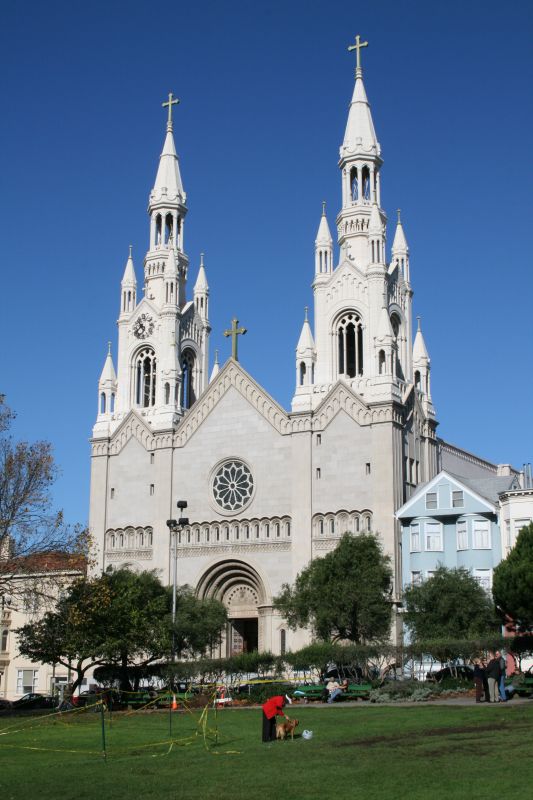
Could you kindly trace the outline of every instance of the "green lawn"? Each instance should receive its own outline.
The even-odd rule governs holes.
[[[366,706],[321,708],[295,705],[289,713],[300,720],[299,733],[306,727],[315,733],[311,742],[301,738],[265,745],[260,742],[261,717],[259,709],[225,709],[218,714],[218,746],[213,737],[214,714],[209,712],[205,741],[198,723],[201,712],[173,714],[173,747],[169,745],[169,713],[114,714],[111,724],[106,718],[107,762],[103,761],[100,715],[89,713],[43,718],[0,718],[0,795],[3,800],[106,800],[188,798],[240,800],[268,797],[286,800],[364,798],[368,800],[464,798],[474,800],[502,794],[508,800],[530,796],[533,777],[531,746],[533,727],[533,704],[509,705],[452,707],[425,704],[419,707],[390,707]]]

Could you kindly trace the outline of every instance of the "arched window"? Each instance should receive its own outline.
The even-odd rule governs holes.
[[[347,376],[352,378],[363,374],[363,338],[362,323],[360,317],[356,314],[352,312],[342,316],[337,326],[338,350],[338,374]]]
[[[390,319],[396,345],[397,345],[396,368],[396,375],[403,379],[403,373],[399,357],[400,348],[400,342],[401,320],[397,313],[393,313]]]
[[[421,389],[421,375],[420,371],[416,370],[414,374],[415,382],[415,386],[417,389]]]
[[[8,649],[8,639],[9,631],[5,628],[2,633],[1,642],[1,651],[5,653]]]
[[[110,549],[114,549],[116,544],[115,536],[115,532],[111,532],[108,536],[108,546]]]
[[[183,408],[190,408],[196,400],[194,389],[194,377],[195,357],[194,352],[188,348],[184,350],[182,357],[182,399],[181,403]]]
[[[357,171],[356,167],[353,167],[350,172],[350,195],[352,201],[357,201],[359,196],[359,187],[358,180]]]
[[[364,200],[369,201],[371,196],[370,185],[370,172],[369,167],[365,165],[362,170],[362,195]]]
[[[165,219],[165,244],[172,243],[173,237],[173,221],[172,214],[168,213]]]
[[[113,393],[111,394],[110,405],[110,413],[114,413],[115,407],[115,394]]]
[[[286,651],[286,630],[281,628],[280,633],[280,653],[281,655],[285,655]]]
[[[103,391],[100,395],[100,411],[101,415],[106,413],[106,397],[104,392]]]
[[[385,373],[386,359],[384,350],[380,350],[379,353],[379,373],[380,375]]]
[[[169,405],[170,401],[170,385],[167,381],[167,383],[165,383],[165,404]]]
[[[153,541],[153,531],[151,528],[147,528],[145,536],[145,545],[148,547],[152,547]]]
[[[155,352],[150,348],[145,348],[138,353],[135,363],[136,381],[136,391],[135,396],[137,405],[145,408],[155,405],[156,381],[156,359]]]
[[[306,366],[304,362],[300,362],[299,371],[299,382],[300,386],[303,386],[305,382],[306,370]]]
[[[158,214],[156,218],[156,245],[161,245],[162,225],[162,219],[161,215]]]

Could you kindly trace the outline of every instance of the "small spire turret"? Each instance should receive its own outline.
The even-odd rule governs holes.
[[[100,377],[98,385],[98,413],[97,422],[111,419],[111,415],[115,412],[115,400],[117,388],[117,378],[111,353],[111,343],[109,340],[108,345],[108,351]]]
[[[405,280],[409,283],[409,250],[401,220],[401,214],[400,209],[397,210],[398,216],[395,234],[392,247],[392,260],[394,265],[397,265]]]
[[[330,274],[333,270],[333,242],[326,214],[326,204],[323,200],[322,209],[322,213],[315,241],[315,275],[326,274]]]
[[[130,314],[135,310],[136,304],[136,295],[137,283],[132,255],[132,245],[129,245],[129,253],[121,283],[121,314]]]

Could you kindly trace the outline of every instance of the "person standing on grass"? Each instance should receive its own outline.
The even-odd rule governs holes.
[[[502,702],[507,702],[507,697],[505,687],[506,661],[502,654],[499,650],[495,652],[495,657],[499,660],[500,670],[499,688],[500,700]]]
[[[498,659],[494,653],[486,668],[486,673],[488,681],[490,702],[496,703],[499,702],[499,684],[501,673],[499,658]]]
[[[475,684],[476,694],[476,703],[483,702],[482,697],[484,697],[484,669],[479,658],[474,659],[474,668],[473,675]]]
[[[262,742],[268,742],[275,741],[276,737],[276,716],[281,716],[286,717],[283,709],[287,702],[291,705],[292,701],[287,695],[283,696],[275,696],[268,699],[262,706]]]

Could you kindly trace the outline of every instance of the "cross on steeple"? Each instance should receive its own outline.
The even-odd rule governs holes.
[[[355,45],[348,46],[348,51],[356,50],[356,70],[361,70],[361,63],[360,52],[361,48],[368,46],[368,42],[360,42],[360,35],[356,35],[355,40]]]
[[[232,336],[232,358],[236,361],[238,361],[238,354],[237,339],[238,335],[245,335],[248,330],[242,327],[238,328],[239,322],[237,318],[233,318],[232,323],[231,329],[223,331],[225,337]]]
[[[179,104],[180,100],[178,98],[174,98],[173,92],[169,92],[168,101],[162,103],[162,107],[168,107],[168,114],[167,127],[172,127],[172,106]]]

